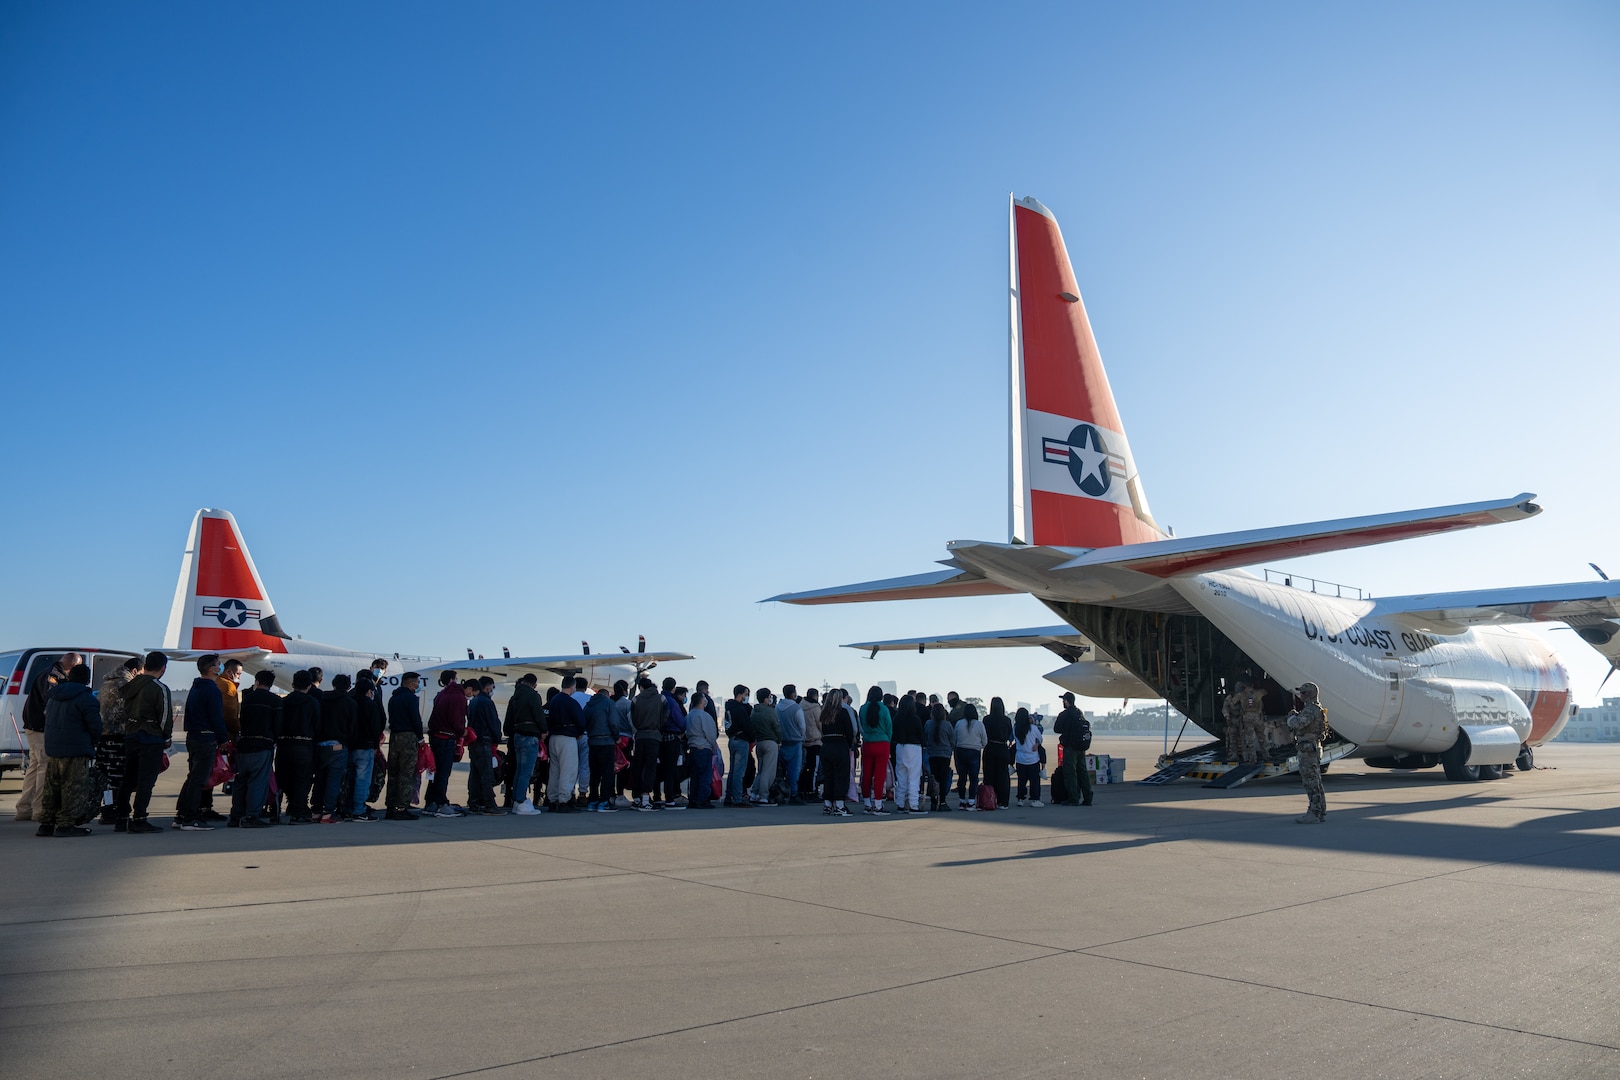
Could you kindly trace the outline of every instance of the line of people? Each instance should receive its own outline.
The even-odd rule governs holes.
[[[380,696],[385,660],[353,676],[337,673],[326,690],[320,668],[295,672],[290,693],[276,693],[272,671],[258,672],[247,690],[239,690],[240,664],[204,655],[182,711],[187,767],[171,827],[187,831],[277,824],[360,822],[507,814],[697,810],[807,804],[819,797],[827,816],[884,815],[891,799],[900,814],[950,810],[953,786],[960,810],[1042,806],[1045,725],[1023,708],[1010,715],[997,697],[983,716],[957,693],[885,695],[875,686],[857,708],[847,692],[736,687],[721,707],[702,680],[691,691],[667,677],[659,688],[646,678],[593,689],[583,677],[541,691],[534,673],[517,679],[503,718],[494,703],[492,678],[462,680],[444,670],[427,719],[421,717],[421,675],[408,671],[385,703]],[[102,821],[127,834],[161,831],[147,820],[152,790],[174,736],[165,654],[155,651],[104,678],[99,697],[89,692],[89,669],[70,653],[46,690],[46,768],[38,815],[41,836],[88,835],[83,825],[102,802]],[[1093,794],[1082,759],[1091,742],[1090,725],[1067,693],[1053,728],[1061,747],[1053,801],[1090,806]],[[468,761],[465,803],[453,803],[448,784],[458,761]],[[212,792],[228,778],[232,787],[229,816],[212,810]]]

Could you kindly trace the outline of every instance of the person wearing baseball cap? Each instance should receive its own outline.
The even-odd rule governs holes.
[[[1288,717],[1287,726],[1295,735],[1299,774],[1308,798],[1307,812],[1294,820],[1298,823],[1324,823],[1326,814],[1325,797],[1321,774],[1321,750],[1328,728],[1327,713],[1318,702],[1320,692],[1317,683],[1306,681],[1294,691],[1304,700],[1300,708]]]
[[[1063,762],[1060,770],[1065,787],[1064,798],[1058,805],[1089,806],[1093,804],[1093,790],[1082,758],[1092,743],[1091,725],[1084,715],[1075,705],[1075,694],[1065,691],[1060,697],[1065,706],[1054,722],[1053,730],[1058,735],[1063,753]]]

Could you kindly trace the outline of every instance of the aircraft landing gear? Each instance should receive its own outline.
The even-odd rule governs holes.
[[[1467,782],[1477,781],[1481,778],[1480,767],[1466,764],[1470,748],[1466,735],[1460,734],[1458,738],[1451,748],[1440,755],[1440,761],[1447,779],[1452,781]]]

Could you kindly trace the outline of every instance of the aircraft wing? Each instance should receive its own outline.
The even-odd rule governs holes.
[[[1425,536],[1486,525],[1521,520],[1541,513],[1533,494],[1526,493],[1507,499],[1276,527],[1100,548],[1081,554],[1054,568],[1058,571],[1105,567],[1132,571],[1163,578],[1242,567],[1286,557],[1295,557]]]
[[[571,675],[592,668],[619,666],[649,668],[658,662],[692,660],[693,655],[671,652],[604,653],[529,657],[503,657],[472,660],[450,661],[415,669],[424,674],[445,670],[485,674],[500,680],[515,679],[532,672],[537,675]]]
[[[989,595],[1013,594],[1019,591],[996,583],[969,571],[948,569],[928,573],[872,581],[811,591],[779,594],[762,601],[805,605]]]
[[[874,657],[880,652],[916,649],[919,653],[934,650],[1021,647],[1046,647],[1072,662],[1093,649],[1092,645],[1083,635],[1068,625],[1060,625],[987,632],[913,638],[848,644],[843,647],[869,652]]]
[[[1375,612],[1426,617],[1439,623],[1468,626],[1489,624],[1563,622],[1614,665],[1620,665],[1620,581],[1593,581],[1585,582],[1390,597],[1376,600]]]

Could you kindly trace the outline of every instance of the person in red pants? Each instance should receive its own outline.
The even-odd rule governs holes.
[[[892,729],[892,716],[883,702],[883,693],[879,687],[873,686],[868,690],[866,703],[860,711],[861,747],[860,791],[865,813],[871,815],[887,814],[884,804]]]

